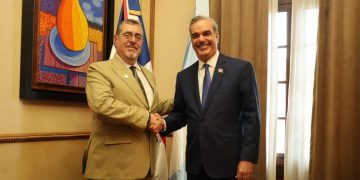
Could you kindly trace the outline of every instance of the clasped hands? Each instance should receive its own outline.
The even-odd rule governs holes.
[[[151,112],[149,120],[147,127],[149,131],[153,133],[157,133],[161,132],[164,128],[165,125],[164,125],[162,117],[157,113],[153,114]]]

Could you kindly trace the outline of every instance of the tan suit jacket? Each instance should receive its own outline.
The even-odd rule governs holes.
[[[134,179],[143,178],[148,174],[150,167],[150,136],[154,136],[146,130],[149,113],[158,113],[162,115],[167,114],[172,110],[173,105],[173,101],[161,101],[156,90],[154,77],[151,72],[141,67],[154,92],[154,103],[149,107],[140,87],[130,71],[121,59],[115,57],[111,60],[94,63],[89,66],[87,76],[86,93],[89,107],[94,111],[92,126],[92,133],[88,145],[88,149],[85,176],[91,179]]]

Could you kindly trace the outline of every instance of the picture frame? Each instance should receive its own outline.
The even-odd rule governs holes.
[[[103,0],[101,5],[103,9],[102,17],[96,19],[96,11],[92,12],[94,20],[90,21],[88,16],[83,12],[85,8],[78,8],[77,15],[83,13],[83,19],[79,18],[73,22],[69,22],[69,17],[75,17],[68,13],[77,13],[65,9],[69,9],[68,4],[63,4],[70,1],[54,0],[23,0],[22,21],[20,84],[20,99],[36,99],[49,100],[72,101],[77,101],[86,102],[85,92],[86,74],[87,67],[90,63],[107,59],[110,53],[112,45],[114,14],[114,1],[110,0]],[[82,29],[88,30],[88,36],[83,38],[83,31],[79,33],[73,32],[69,37],[67,30]],[[81,0],[75,0],[80,4],[84,2],[90,3],[93,1]],[[59,22],[61,19],[64,23]]]

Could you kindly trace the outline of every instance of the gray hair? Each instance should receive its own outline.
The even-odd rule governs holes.
[[[213,31],[216,33],[218,33],[218,26],[216,22],[213,18],[205,16],[202,16],[201,15],[193,17],[190,23],[189,30],[190,34],[191,32],[191,26],[195,23],[201,20],[208,20],[212,23]]]
[[[119,35],[122,27],[124,24],[134,25],[139,26],[142,30],[142,26],[140,22],[140,21],[132,19],[128,19],[123,21],[122,21],[117,28],[116,33],[116,35]]]

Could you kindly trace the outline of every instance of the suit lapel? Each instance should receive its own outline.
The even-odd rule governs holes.
[[[113,62],[114,66],[113,65],[113,70],[125,83],[134,93],[137,98],[142,102],[147,109],[149,109],[149,106],[139,85],[137,81],[134,77],[131,72],[122,61],[122,60],[118,58],[115,56],[111,61]]]
[[[195,100],[196,105],[200,113],[202,111],[202,107],[200,99],[199,89],[198,76],[198,69],[199,63],[198,60],[194,66],[192,66],[192,72],[190,78],[191,87],[193,88],[192,92],[194,93],[193,96]]]
[[[213,78],[210,87],[206,102],[203,114],[205,114],[214,97],[216,93],[216,91],[221,83],[223,77],[225,61],[220,53],[215,69],[214,70]]]

